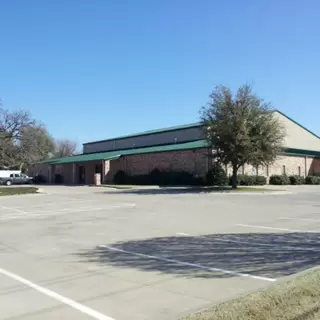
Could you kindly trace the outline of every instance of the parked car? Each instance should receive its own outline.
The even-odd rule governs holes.
[[[12,173],[7,177],[0,177],[0,184],[7,185],[7,186],[21,184],[31,184],[33,183],[33,179],[30,177],[24,174],[20,173]]]

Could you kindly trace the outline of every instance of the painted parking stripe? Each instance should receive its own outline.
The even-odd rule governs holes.
[[[124,204],[119,204],[111,205],[103,207],[81,207],[77,209],[69,209],[67,208],[54,211],[40,210],[36,211],[36,213],[28,212],[15,213],[13,214],[7,213],[3,215],[0,215],[0,220],[28,219],[46,217],[65,215],[74,213],[78,213],[90,211],[90,212],[117,209],[127,209],[136,207],[136,204],[132,203],[126,203]]]
[[[115,320],[115,319],[105,315],[88,307],[77,302],[69,298],[63,296],[57,293],[36,284],[11,272],[4,269],[0,268],[0,274],[1,274],[21,283],[39,292],[60,302],[72,308],[89,316],[94,319],[99,320]]]
[[[303,218],[294,218],[284,217],[280,217],[277,219],[284,220],[294,220],[314,222],[320,222],[320,219]]]
[[[266,243],[262,243],[256,242],[253,238],[253,241],[249,241],[234,239],[225,239],[217,237],[213,238],[210,238],[206,236],[196,235],[194,235],[186,233],[178,232],[180,233],[176,233],[177,235],[184,236],[200,238],[214,242],[223,242],[240,244],[251,245],[252,247],[252,244],[256,245],[259,247],[268,247],[272,249],[276,248],[276,247],[288,250],[302,250],[316,252],[320,252],[320,249],[304,247],[290,246],[285,246],[274,244]]]
[[[236,272],[234,271],[223,269],[210,267],[199,264],[193,263],[185,262],[178,260],[169,258],[165,258],[153,255],[144,254],[136,252],[121,249],[105,245],[99,245],[98,248],[102,249],[106,249],[111,251],[123,253],[132,255],[145,258],[167,262],[181,265],[188,266],[192,268],[196,268],[205,270],[213,272],[219,272],[235,276],[243,277],[272,282],[276,281],[276,279],[272,278],[256,276],[249,274]]]
[[[244,227],[249,228],[251,228],[263,229],[270,230],[285,231],[289,232],[312,233],[316,233],[320,232],[320,231],[308,230],[299,230],[284,228],[269,227],[265,226],[252,225],[246,224],[236,224],[236,226]]]

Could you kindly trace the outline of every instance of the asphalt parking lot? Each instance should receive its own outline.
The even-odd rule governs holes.
[[[320,187],[291,187],[292,194],[274,195],[243,195],[199,194],[175,191],[169,192],[142,190],[138,192],[132,190],[118,191],[101,188],[73,187],[44,187],[46,195],[0,197],[0,320],[29,319],[98,319],[103,320],[174,319],[246,292],[266,287],[285,277],[320,264]]]

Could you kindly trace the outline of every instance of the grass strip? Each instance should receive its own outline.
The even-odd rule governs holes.
[[[18,195],[29,194],[33,194],[37,192],[38,188],[34,187],[1,187],[0,190],[0,196]]]
[[[289,280],[281,281],[277,284],[270,287],[266,290],[253,293],[218,305],[199,313],[183,318],[183,320],[320,320],[320,267],[297,276]]]

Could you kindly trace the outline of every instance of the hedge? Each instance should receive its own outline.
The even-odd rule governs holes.
[[[211,186],[226,186],[228,183],[228,179],[227,175],[225,171],[221,166],[221,165],[216,164],[212,169],[207,172],[206,179],[206,185]]]
[[[319,185],[320,183],[320,177],[318,176],[307,176],[305,180],[305,183],[309,185]]]
[[[43,175],[39,174],[41,175],[36,175],[32,180],[34,184],[43,184],[47,182],[47,178]]]
[[[126,184],[128,180],[128,176],[127,175],[124,171],[120,170],[118,170],[113,179],[113,182],[116,184]]]
[[[183,171],[162,171],[155,169],[148,174],[134,175],[129,175],[122,171],[118,171],[115,175],[113,181],[116,184],[146,185],[204,185],[204,180],[200,177],[194,176],[193,174]]]
[[[255,183],[253,184],[258,185],[266,185],[267,183],[267,178],[265,176],[261,176],[257,175],[259,176],[255,176]]]
[[[289,177],[291,184],[292,185],[300,185],[305,184],[306,181],[304,177],[297,175],[293,175]]]
[[[249,175],[244,174],[246,175],[237,175],[237,179],[238,185],[243,186],[263,185],[264,185],[268,182],[267,181],[266,177],[263,176]],[[233,176],[229,177],[229,185],[232,185],[232,177]]]
[[[270,177],[269,184],[274,185],[287,185],[291,184],[290,178],[286,175],[273,175]]]

